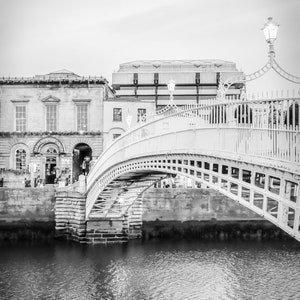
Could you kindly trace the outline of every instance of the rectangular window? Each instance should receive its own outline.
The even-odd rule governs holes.
[[[18,131],[22,132],[26,131],[26,106],[22,105],[23,106],[16,106],[16,131]]]
[[[121,134],[113,134],[113,140],[114,140],[121,136]]]
[[[113,121],[122,121],[122,108],[113,108]]]
[[[142,108],[138,108],[137,113],[137,122],[140,122],[145,121],[145,117],[143,118],[141,117],[146,115],[146,109]]]
[[[77,131],[87,131],[88,113],[88,106],[85,104],[79,104],[81,105],[77,105]]]
[[[57,129],[57,106],[55,105],[47,105],[46,108],[46,130],[49,131],[56,131]]]

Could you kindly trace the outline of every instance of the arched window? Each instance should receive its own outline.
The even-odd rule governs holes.
[[[18,170],[22,170],[26,169],[26,151],[23,149],[17,149],[16,152],[15,156],[16,162],[16,169]]]
[[[56,155],[57,154],[57,150],[55,148],[51,147],[50,147],[46,150],[46,154],[51,155]]]

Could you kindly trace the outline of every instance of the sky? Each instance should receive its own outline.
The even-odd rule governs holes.
[[[146,0],[0,0],[0,76],[30,76],[45,74],[62,69],[67,69],[81,76],[104,76],[110,83],[112,71],[117,71],[120,64],[126,62],[149,59],[219,59],[235,62],[238,69],[248,74],[256,71],[266,64],[268,57],[268,47],[261,29],[270,15],[280,26],[277,39],[275,43],[276,60],[286,71],[300,77],[300,0]],[[247,84],[247,91],[252,92],[262,92],[293,89],[298,93],[300,85],[290,83],[271,70],[261,78]]]

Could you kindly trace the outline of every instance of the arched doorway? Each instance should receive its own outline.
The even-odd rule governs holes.
[[[54,137],[48,136],[50,137],[44,137],[37,141],[33,148],[33,153],[34,157],[31,158],[31,162],[36,168],[36,172],[33,173],[35,178],[39,177],[41,181],[47,184],[52,184],[56,183],[56,178],[60,175],[61,163],[61,156],[66,154],[64,146],[60,140]]]
[[[45,183],[48,184],[54,184],[57,176],[56,172],[57,166],[57,161],[58,153],[57,149],[54,146],[50,147],[52,146],[48,147],[47,148],[44,154],[46,163],[45,166]]]
[[[84,173],[87,175],[89,171],[89,164],[92,158],[92,150],[90,146],[84,143],[80,143],[75,146],[73,150],[73,182],[78,180],[79,175],[84,174]]]

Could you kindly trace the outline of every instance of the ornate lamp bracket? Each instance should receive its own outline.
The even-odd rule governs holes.
[[[281,67],[279,65],[274,58],[273,61],[272,67],[276,73],[277,73],[282,77],[291,82],[298,84],[300,84],[300,77],[293,75],[287,72]]]
[[[266,40],[269,46],[269,51],[268,53],[269,59],[265,66],[260,69],[252,74],[239,76],[234,76],[229,78],[223,82],[221,76],[219,85],[217,93],[217,99],[221,100],[225,99],[226,94],[231,85],[235,83],[243,83],[254,80],[262,76],[266,73],[271,69],[272,69],[278,74],[285,79],[296,84],[300,84],[300,77],[291,74],[287,72],[276,62],[275,57],[274,41],[275,42],[279,25],[273,21],[271,17],[269,17],[267,22],[262,29],[264,33]]]
[[[230,87],[231,86],[236,83],[244,83],[250,81],[255,80],[267,73],[273,66],[273,59],[270,58],[270,59],[262,68],[258,70],[253,73],[247,75],[233,76],[227,79],[226,79],[223,83],[221,79],[220,82],[217,93],[217,99],[222,101],[225,97],[227,92]]]

